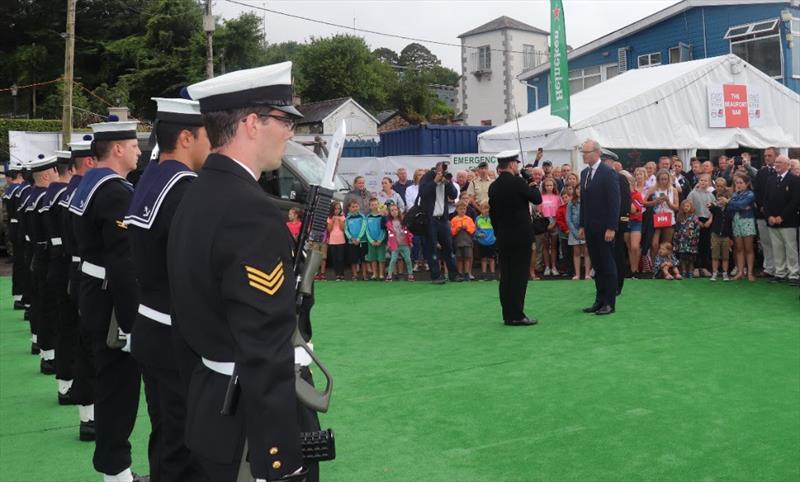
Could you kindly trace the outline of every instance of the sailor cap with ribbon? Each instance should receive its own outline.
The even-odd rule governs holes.
[[[119,121],[118,117],[114,115],[110,115],[107,122],[90,124],[89,126],[92,130],[94,135],[94,142],[101,141],[108,141],[137,139],[136,128],[138,121]]]
[[[58,164],[70,164],[72,161],[72,152],[67,150],[57,150],[55,152]]]
[[[83,136],[82,141],[72,142],[68,144],[71,150],[71,154],[73,159],[90,156],[93,156],[92,148],[91,147],[92,137],[89,133]]]
[[[205,113],[261,106],[270,107],[284,112],[296,118],[303,118],[302,114],[293,106],[292,67],[292,61],[228,73],[188,86],[188,92],[192,99],[199,101],[201,113]]]
[[[8,166],[9,174],[15,174],[22,171],[23,169],[23,164],[20,160],[16,159],[11,159],[9,162]]]
[[[180,98],[166,98],[154,97],[150,99],[157,103],[156,122],[190,126],[203,126],[202,116],[199,103],[197,101]]]
[[[39,154],[36,160],[34,160],[29,163],[28,167],[31,172],[38,172],[53,168],[57,163],[57,156],[50,156],[48,157],[43,154]]]
[[[500,166],[504,166],[511,162],[519,162],[520,150],[508,150],[500,152],[496,155],[497,161]]]

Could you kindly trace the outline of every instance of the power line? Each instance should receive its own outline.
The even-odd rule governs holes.
[[[426,43],[444,46],[472,49],[477,50],[486,46],[473,46],[412,37],[401,35],[360,28],[302,16],[258,6],[235,0],[224,0],[229,3],[288,17],[338,28],[387,37],[422,43]],[[547,52],[539,51],[527,52],[521,51],[489,48],[490,51],[505,53],[512,53],[528,55],[547,56]]]

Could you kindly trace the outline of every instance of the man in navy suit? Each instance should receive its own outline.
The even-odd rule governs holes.
[[[588,167],[581,172],[581,195],[579,229],[579,236],[585,240],[595,272],[596,297],[594,304],[582,311],[599,315],[606,315],[614,312],[617,287],[617,270],[615,262],[613,246],[619,223],[620,201],[620,190],[618,177],[614,169],[601,162],[601,148],[598,142],[588,138],[581,146],[581,152],[584,162]]]

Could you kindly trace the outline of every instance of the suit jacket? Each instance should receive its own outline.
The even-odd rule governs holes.
[[[173,314],[172,320],[178,336],[198,355],[211,361],[236,363],[241,391],[234,416],[224,416],[219,413],[229,378],[199,366],[192,374],[187,400],[186,439],[190,450],[218,463],[232,463],[240,454],[242,440],[247,437],[252,474],[258,478],[277,480],[302,466],[295,387],[294,354],[291,338],[296,325],[294,277],[292,259],[293,242],[280,209],[264,192],[252,175],[231,159],[219,154],[211,154],[195,181],[188,187],[173,218],[167,246],[167,264]]]
[[[764,165],[758,172],[753,183],[753,190],[755,195],[756,215],[756,219],[764,219],[766,200],[767,185],[769,178],[776,176],[773,168]]]
[[[437,185],[434,181],[435,175],[433,168],[420,179],[419,188],[419,193],[418,198],[421,210],[431,216],[434,211]],[[444,208],[444,215],[448,215],[447,199],[457,199],[458,193],[452,182],[444,182],[445,191]]]
[[[784,228],[800,226],[800,216],[798,216],[798,210],[800,207],[800,179],[789,172],[787,172],[781,182],[777,174],[768,178],[766,183],[765,204],[765,211],[766,217],[775,216],[779,216],[783,218],[783,224],[772,226]]]
[[[542,197],[538,187],[529,187],[523,178],[502,171],[497,178],[489,187],[489,194],[490,216],[496,237],[496,245],[498,249],[526,246],[530,247],[534,239],[534,234],[532,229],[529,203],[541,204]]]
[[[585,185],[590,167],[585,168],[581,173],[581,202],[579,226],[588,232],[603,232],[608,229],[615,231],[618,229],[620,210],[620,182],[618,174],[610,167],[599,161],[600,163],[590,183]]]

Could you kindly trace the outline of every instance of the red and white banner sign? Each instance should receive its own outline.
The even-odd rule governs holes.
[[[739,128],[758,127],[763,125],[763,110],[762,97],[759,90],[744,84],[714,84],[708,86],[709,127],[716,128]]]

